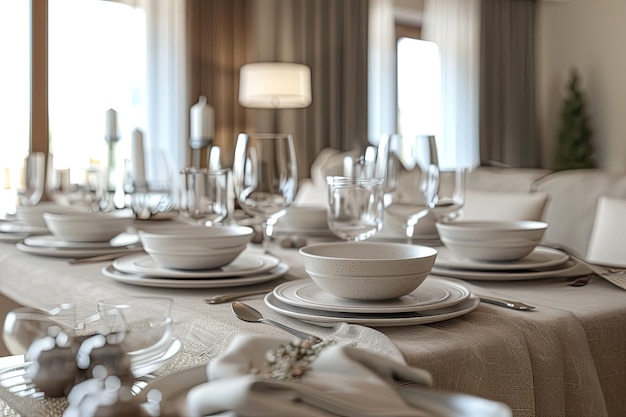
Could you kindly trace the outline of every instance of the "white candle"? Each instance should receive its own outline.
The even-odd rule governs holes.
[[[116,140],[118,135],[117,130],[117,112],[113,109],[109,109],[106,113],[106,121],[105,134],[105,138],[110,139],[112,138]]]
[[[134,129],[132,136],[131,154],[132,162],[132,176],[136,191],[147,186],[145,174],[144,149],[143,144],[143,133],[138,129]]]
[[[207,98],[204,96],[200,96],[198,103],[192,106],[190,112],[190,121],[191,139],[212,139],[214,136],[214,111],[213,107],[207,104]]]

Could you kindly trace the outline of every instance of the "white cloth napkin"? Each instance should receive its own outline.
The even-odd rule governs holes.
[[[250,373],[252,369],[260,369],[266,362],[264,353],[288,342],[279,340],[247,335],[235,338],[226,353],[208,365],[207,374],[209,382],[196,386],[187,394],[187,412],[190,417],[220,414],[238,416],[280,416],[321,417],[337,415],[355,417],[382,415],[389,417],[413,417],[431,415],[408,404],[396,388],[396,383],[405,381],[424,386],[431,383],[430,374],[426,371],[408,366],[350,345],[331,345],[324,348],[301,379],[288,381],[270,380]]]

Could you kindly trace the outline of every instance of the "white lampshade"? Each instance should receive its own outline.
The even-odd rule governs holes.
[[[290,108],[300,108],[307,107],[311,102],[311,75],[309,67],[305,65],[292,63],[270,63],[266,62],[247,64],[241,67],[240,76],[239,103],[244,107],[281,109]]]

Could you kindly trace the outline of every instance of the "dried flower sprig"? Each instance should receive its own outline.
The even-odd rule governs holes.
[[[326,341],[314,345],[312,342],[301,340],[296,340],[286,344],[282,344],[278,348],[268,350],[265,354],[266,363],[259,369],[253,368],[250,372],[265,379],[286,380],[295,380],[301,378],[309,369],[311,364],[317,357],[321,350],[330,345],[334,344],[333,340]]]

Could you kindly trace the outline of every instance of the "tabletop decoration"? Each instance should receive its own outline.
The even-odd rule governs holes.
[[[133,380],[156,370],[180,350],[180,343],[172,338],[172,319],[169,313],[171,300],[163,297],[119,297],[98,300],[98,312],[77,315],[75,306],[68,302],[46,311],[22,306],[8,312],[3,328],[3,340],[12,354],[23,355],[23,361],[9,370],[0,370],[0,386],[19,396],[32,396],[59,397],[67,395],[76,384],[103,374],[114,375],[124,383],[130,384]]]
[[[191,107],[190,112],[190,134],[189,145],[192,150],[192,157],[193,167],[200,168],[200,158],[201,150],[209,147],[213,144],[214,134],[214,108],[208,104],[206,96],[200,96],[198,102]]]
[[[322,349],[335,343],[333,340],[328,340],[321,343],[315,344],[309,341],[297,339],[288,343],[282,344],[276,349],[270,349],[265,352],[266,363],[259,368],[255,368],[251,369],[251,373],[259,376],[265,379],[290,380],[295,380],[301,378],[310,368],[311,363],[317,358]]]

